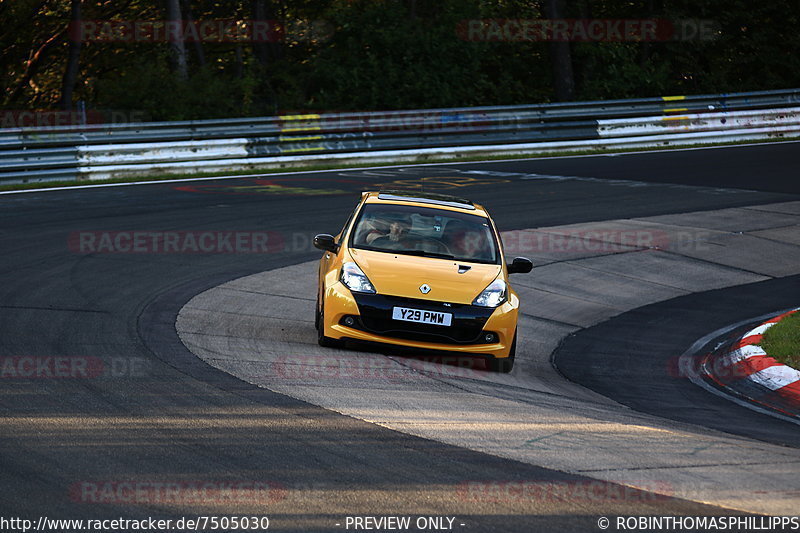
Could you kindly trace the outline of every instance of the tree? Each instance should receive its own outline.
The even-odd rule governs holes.
[[[206,64],[205,54],[203,48],[203,42],[199,39],[195,39],[193,42],[193,46],[198,66],[202,69]],[[190,0],[181,0],[181,6],[186,18],[188,24],[195,24],[194,17],[192,13]]]
[[[553,79],[556,99],[560,101],[569,101],[574,99],[575,87],[570,46],[568,41],[562,42],[554,41],[549,44],[553,74]],[[564,18],[566,0],[545,0],[545,10],[546,18],[551,19],[560,19]]]
[[[169,42],[170,58],[174,70],[180,80],[188,80],[188,64],[185,43],[183,37],[183,29],[184,25],[180,0],[166,0],[167,22],[176,31],[170,32]]]
[[[72,106],[72,96],[77,79],[80,67],[80,56],[82,44],[82,38],[79,29],[82,19],[81,8],[82,0],[71,0],[71,11],[70,22],[69,41],[67,63],[63,79],[61,95],[60,106],[63,110],[70,110]]]

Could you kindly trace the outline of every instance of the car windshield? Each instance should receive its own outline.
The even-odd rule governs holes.
[[[432,208],[390,204],[366,204],[362,210],[352,233],[350,246],[354,248],[376,251],[450,259],[466,262],[489,263],[494,264],[499,263],[498,249],[488,219],[480,216]]]

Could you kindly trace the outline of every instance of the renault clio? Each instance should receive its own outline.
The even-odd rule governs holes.
[[[531,272],[532,262],[525,258],[515,258],[509,265],[505,260],[499,233],[485,208],[467,200],[443,195],[401,191],[364,192],[359,203],[338,235],[320,234],[314,238],[314,245],[325,252],[320,262],[315,322],[321,346],[340,346],[347,340],[375,342],[425,350],[445,351],[486,358],[490,371],[509,372],[513,367],[516,348],[519,298],[508,282],[509,274]]]

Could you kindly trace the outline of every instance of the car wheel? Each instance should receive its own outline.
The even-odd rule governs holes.
[[[507,358],[491,359],[489,362],[489,370],[493,372],[502,373],[510,373],[514,365],[516,348],[517,336],[516,331],[509,354]]]
[[[342,347],[345,343],[340,340],[331,338],[324,335],[324,307],[320,307],[316,314],[315,323],[317,326],[317,330],[318,344],[323,347]]]

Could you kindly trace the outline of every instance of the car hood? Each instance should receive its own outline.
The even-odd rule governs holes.
[[[484,264],[372,251],[351,249],[349,254],[370,280],[379,294],[464,304],[469,304],[501,273],[501,265]],[[419,287],[424,284],[430,285],[431,291],[427,294],[423,294]]]

